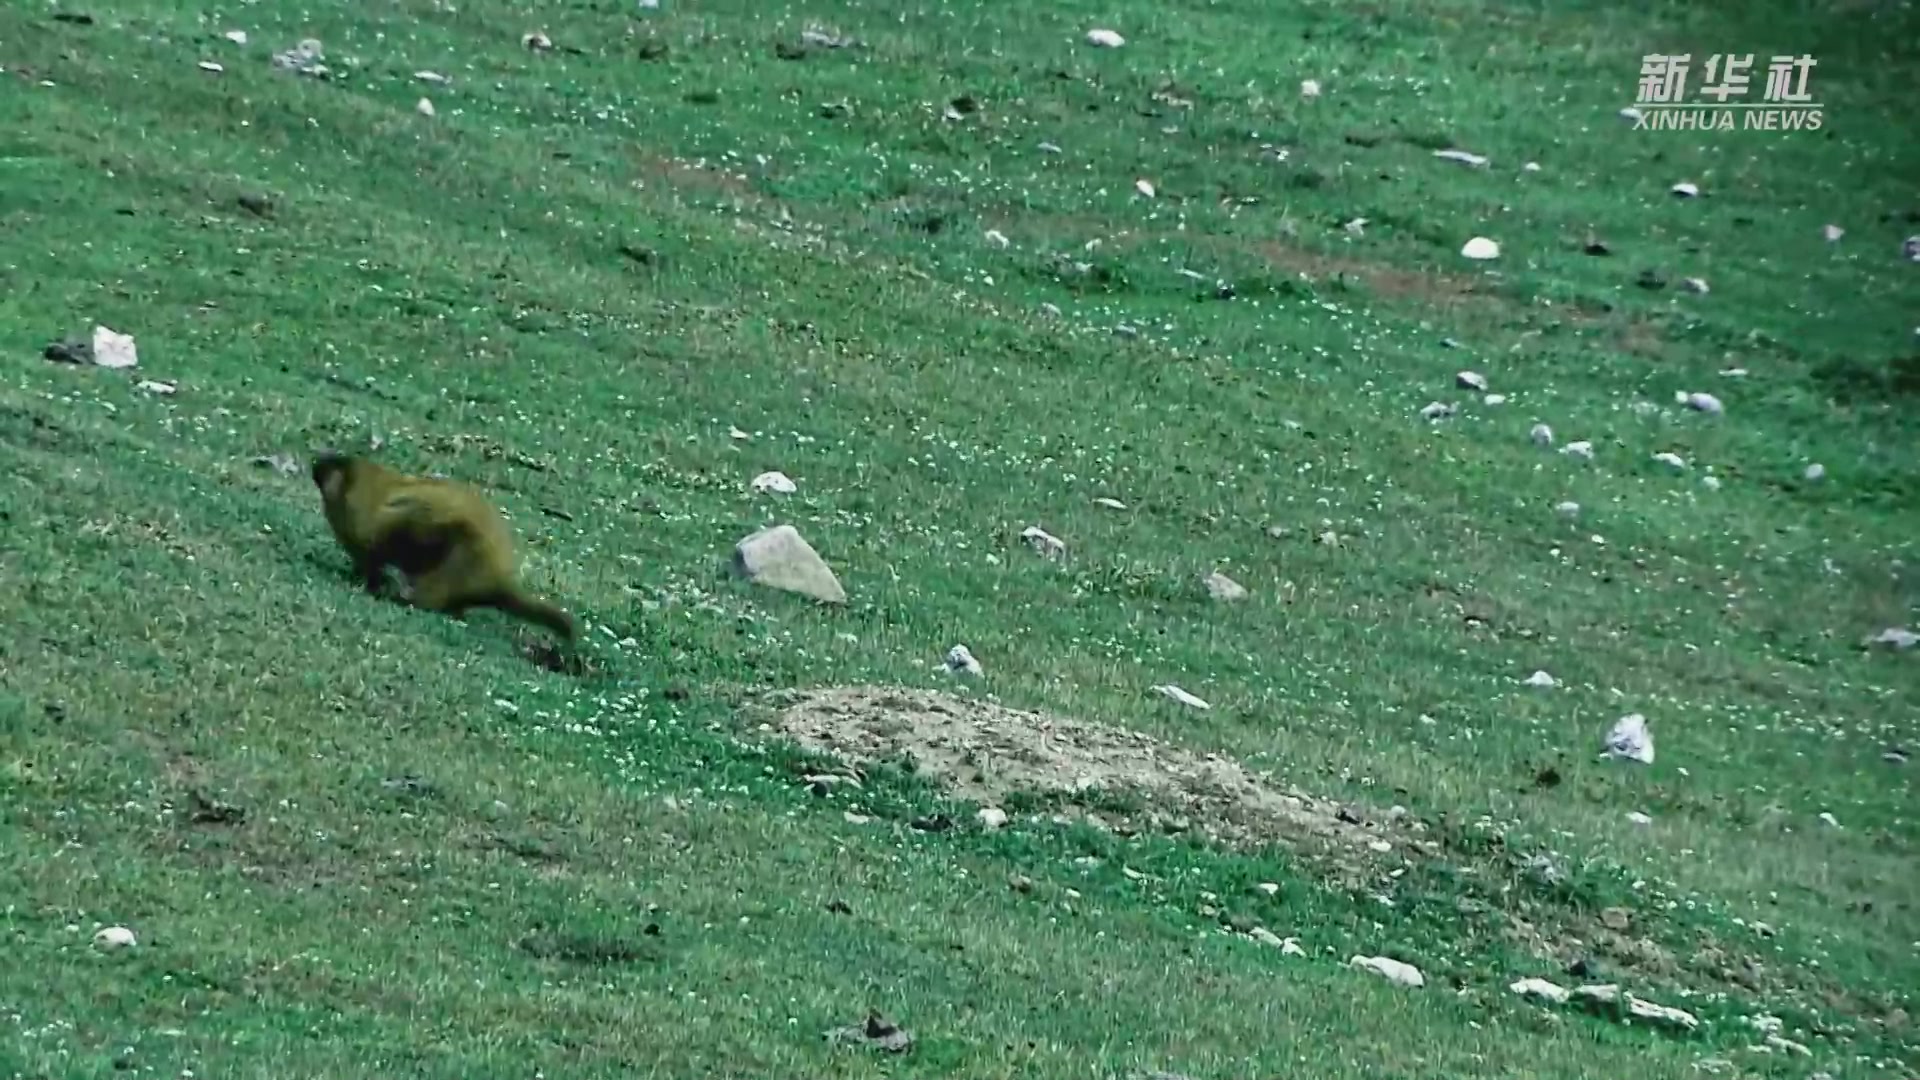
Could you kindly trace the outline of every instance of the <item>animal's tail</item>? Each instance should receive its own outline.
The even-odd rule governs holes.
[[[545,627],[569,642],[575,639],[576,633],[574,621],[570,614],[557,605],[516,588],[503,589],[494,605],[508,613]]]

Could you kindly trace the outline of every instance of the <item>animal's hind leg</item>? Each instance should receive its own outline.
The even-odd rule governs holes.
[[[446,614],[457,619],[464,619],[466,609],[472,605],[460,588],[463,578],[458,559],[448,559],[431,569],[415,577],[412,582],[412,601],[416,607]]]

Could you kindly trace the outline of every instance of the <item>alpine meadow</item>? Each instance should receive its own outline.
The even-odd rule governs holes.
[[[1586,0],[967,0],[766,5],[740,0],[0,1],[0,1078],[1015,1078],[1042,1080],[1920,1078],[1920,187],[1920,12],[1910,0],[1635,6]],[[399,577],[372,591],[330,529],[314,464],[332,453],[473,486],[512,531],[486,534],[486,571],[561,634],[489,609],[430,611]],[[387,559],[412,574],[455,551],[478,508]]]

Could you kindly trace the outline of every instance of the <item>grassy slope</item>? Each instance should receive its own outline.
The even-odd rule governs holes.
[[[101,4],[92,27],[54,23],[37,4],[0,7],[0,335],[12,360],[0,385],[0,620],[0,926],[0,1063],[24,1075],[489,1075],[1008,1075],[1677,1076],[1710,1055],[1758,1072],[1894,1075],[1917,1062],[1901,1013],[1917,980],[1912,772],[1880,760],[1884,744],[1913,739],[1913,663],[1853,647],[1914,610],[1912,408],[1872,380],[1913,345],[1915,270],[1897,259],[1920,155],[1896,118],[1915,34],[1888,7],[1727,18],[1508,5],[845,5],[826,17],[868,47],[779,60],[809,15],[729,0],[635,18],[622,4],[553,6],[543,28],[584,55],[525,53],[512,5],[255,6],[217,21],[164,4]],[[937,794],[899,780],[858,797],[881,822],[857,827],[728,736],[747,688],[866,681],[922,682],[955,640],[983,658],[993,693],[1233,753],[1307,789],[1428,819],[1448,856],[1349,893],[1304,861],[1025,825],[997,835],[908,831]],[[308,485],[248,461],[380,435],[394,460],[494,485],[526,536],[531,575],[594,621],[599,675],[582,683],[530,669],[491,616],[462,627],[368,601],[343,584]],[[1812,51],[1830,126],[1818,136],[1629,134],[1618,121],[1644,50]],[[1564,944],[1609,904],[1633,908],[1642,962],[1606,957],[1608,973],[1710,1020],[1693,1041],[1515,1005],[1506,979],[1556,971],[1509,932],[1517,917]],[[856,602],[827,614],[718,580],[711,567],[738,535],[777,519],[795,522],[840,570]],[[98,321],[138,334],[146,376],[179,381],[177,397],[34,358],[44,341]],[[826,1047],[817,1035],[873,1005],[900,1016],[921,1042],[899,1062]],[[1646,771],[1591,764],[1597,733],[1628,710],[1652,717],[1662,756]],[[1414,417],[1469,366],[1514,399],[1434,427]],[[309,35],[358,64],[329,84],[269,71],[266,54]],[[1312,950],[1303,961],[1206,929],[1205,893]],[[1742,1015],[1771,1009],[1817,1051],[1814,1063],[1749,1055]],[[1415,959],[1434,982],[1415,994],[1341,968],[1353,951]],[[1037,521],[1073,545],[1064,568],[1026,557],[1010,537]],[[1627,408],[1698,388],[1728,401],[1722,419]],[[1534,421],[1597,447],[1591,467],[1528,445]],[[1218,566],[1254,589],[1245,606],[1212,606],[1194,582]],[[189,821],[189,789],[246,807],[239,828]],[[107,960],[84,943],[102,922],[135,926],[143,947]],[[1707,297],[1634,288],[1646,267],[1711,281]],[[1668,448],[1726,478],[1718,492],[1649,460]],[[779,506],[743,493],[769,467],[801,485]],[[1453,255],[1476,232],[1507,249],[1492,270]],[[1215,703],[1197,715],[1147,693],[1171,680]],[[1547,851],[1571,871],[1550,888],[1514,868]],[[1432,160],[1449,143],[1493,156],[1485,171]],[[1118,52],[1078,43],[1099,23],[1128,34]],[[1541,666],[1565,683],[1549,694],[1516,685]],[[1232,280],[1230,303],[1176,270]],[[1535,769],[1558,759],[1563,785],[1534,791]],[[269,221],[235,198],[272,193]],[[1590,228],[1617,254],[1579,253]]]

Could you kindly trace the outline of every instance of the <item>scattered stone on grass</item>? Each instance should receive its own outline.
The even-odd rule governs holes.
[[[1431,152],[1433,157],[1475,167],[1485,166],[1490,162],[1487,157],[1467,151],[1458,149],[1442,149]]]
[[[1016,793],[1056,796],[1057,811],[1115,831],[1193,832],[1236,845],[1323,843],[1347,857],[1369,859],[1368,842],[1387,834],[1388,825],[1341,820],[1338,805],[1291,788],[1282,791],[1229,757],[1191,752],[1140,733],[1052,714],[1014,709],[931,690],[881,686],[789,691],[751,709],[757,718],[764,713],[768,729],[812,751],[829,754],[855,766],[910,759],[922,777],[941,786],[955,797],[984,806],[1002,806]],[[1396,824],[1400,845],[1430,852],[1434,846],[1414,835],[1422,828],[1415,821]],[[1137,811],[1115,810],[1116,796],[1129,796]]]
[[[551,51],[554,43],[546,33],[539,31],[532,31],[522,35],[522,46],[530,51],[540,52]]]
[[[948,670],[955,673],[977,678],[983,675],[983,667],[964,644],[956,644],[945,654],[944,663]]]
[[[1460,388],[1475,390],[1483,393],[1488,390],[1488,381],[1484,375],[1470,370],[1463,370],[1456,373],[1456,383]]]
[[[138,364],[137,350],[132,336],[118,333],[103,325],[96,325],[90,339],[67,339],[50,343],[43,351],[44,357],[50,361],[121,369],[134,367]]]
[[[1829,242],[1837,242],[1844,236],[1844,229],[1839,226],[1832,224],[1828,224],[1823,227],[1822,233],[1825,239]]]
[[[1826,474],[1826,470],[1822,464],[1816,462],[1808,465],[1803,472],[1804,479],[1810,482],[1817,482],[1823,479]]]
[[[1322,92],[1321,84],[1317,80],[1311,79],[1305,79],[1300,82],[1300,93],[1303,98],[1311,100],[1320,96]]]
[[[1560,449],[1561,453],[1591,461],[1594,457],[1594,451],[1591,442],[1586,440],[1580,440],[1566,444]]]
[[[1109,509],[1123,511],[1127,509],[1127,504],[1117,499],[1102,496],[1104,497],[1097,497],[1092,501],[1097,505]]]
[[[1702,392],[1686,392],[1682,391],[1675,394],[1675,402],[1697,411],[1718,415],[1724,412],[1723,403],[1713,394]]]
[[[1920,643],[1920,634],[1906,627],[1890,627],[1868,638],[1865,643],[1869,646],[1880,645],[1896,650],[1906,650]]]
[[[136,937],[130,929],[118,925],[105,927],[96,932],[93,938],[94,945],[104,951],[112,951],[136,945]]]
[[[1571,1000],[1571,991],[1548,980],[1537,978],[1523,978],[1509,985],[1510,991],[1516,994],[1556,1005],[1565,1004]]]
[[[1642,714],[1634,713],[1620,717],[1609,730],[1603,741],[1603,758],[1633,761],[1651,766],[1655,759],[1654,740],[1646,719]]]
[[[1529,430],[1529,438],[1535,445],[1543,448],[1552,446],[1554,439],[1554,434],[1550,426],[1544,423],[1537,423]]]
[[[1019,535],[1035,552],[1046,558],[1055,559],[1063,557],[1066,553],[1066,546],[1063,541],[1036,525],[1028,527]]]
[[[309,77],[326,78],[330,71],[323,62],[324,54],[322,44],[318,39],[302,39],[293,48],[273,54],[271,61],[273,67]]]
[[[1473,237],[1462,246],[1461,255],[1466,258],[1478,261],[1485,261],[1497,259],[1501,253],[1500,245],[1491,239],[1483,237]]]
[[[415,110],[422,116],[430,118],[436,116],[436,109],[430,99],[423,97],[416,102]]]
[[[1668,451],[1655,453],[1652,457],[1656,461],[1666,465],[1676,470],[1684,470],[1688,467],[1685,460],[1673,452]]]
[[[897,1025],[877,1011],[870,1011],[864,1023],[830,1030],[825,1037],[831,1042],[842,1042],[865,1046],[894,1054],[904,1053],[912,1047],[913,1039],[911,1033]]]
[[[1202,711],[1210,711],[1211,704],[1174,684],[1160,684],[1152,686],[1152,690],[1180,704]]]
[[[1706,295],[1711,291],[1709,285],[1704,279],[1697,277],[1684,277],[1681,281],[1681,287],[1686,291],[1698,295]]]
[[[1425,982],[1424,976],[1417,967],[1388,957],[1355,955],[1348,961],[1351,966],[1376,973],[1399,985],[1416,988],[1424,986]]]
[[[1457,407],[1451,403],[1435,401],[1423,407],[1419,413],[1422,419],[1435,422],[1453,417],[1457,411]]]
[[[1557,681],[1551,674],[1544,670],[1536,670],[1524,680],[1526,686],[1541,688],[1551,688],[1557,686]]]
[[[988,806],[980,809],[976,815],[976,819],[983,828],[990,831],[999,829],[1008,824],[1009,816],[1005,810],[997,807]]]
[[[270,468],[284,476],[293,476],[302,471],[299,462],[295,455],[284,453],[256,456],[249,460],[253,466]]]
[[[1204,586],[1214,600],[1225,602],[1233,602],[1245,599],[1249,594],[1245,588],[1229,577],[1215,570],[1203,579]]]
[[[797,492],[797,485],[783,473],[778,471],[768,471],[755,476],[750,482],[750,489],[757,493],[790,494]]]
[[[1920,262],[1920,234],[1908,238],[1903,242],[1902,251],[1904,257],[1911,261]]]
[[[1086,35],[1086,42],[1094,47],[1109,48],[1121,48],[1125,43],[1124,37],[1117,32],[1109,29],[1095,28],[1088,31]]]
[[[1690,198],[1697,197],[1700,193],[1699,187],[1691,182],[1680,182],[1673,185],[1670,190],[1673,195],[1680,198]]]
[[[757,584],[807,596],[825,603],[839,604],[847,601],[847,595],[835,575],[806,540],[790,525],[779,525],[760,530],[741,540],[733,551],[731,566],[734,572]]]

